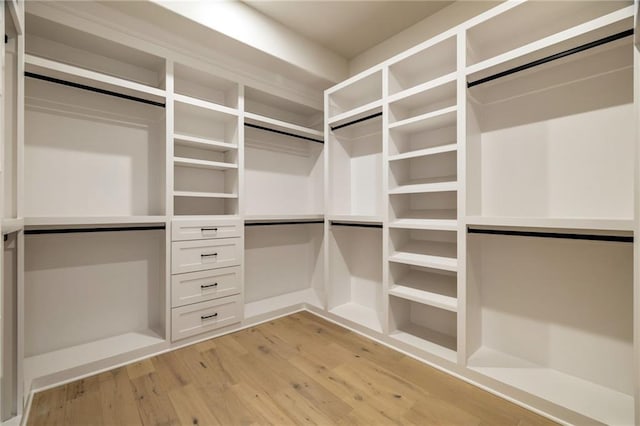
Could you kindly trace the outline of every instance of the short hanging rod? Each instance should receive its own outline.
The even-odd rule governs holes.
[[[549,232],[518,231],[506,230],[484,229],[468,228],[468,233],[473,234],[503,235],[510,236],[534,237],[545,238],[554,238],[565,239],[582,240],[601,241],[616,242],[633,243],[634,239],[632,236],[618,236],[608,235],[586,234],[561,233]]]
[[[633,28],[625,31],[605,37],[601,39],[578,46],[525,64],[503,71],[475,81],[466,83],[468,88],[469,88],[494,80],[544,64],[553,61],[593,48],[621,39],[633,35],[634,31]]]
[[[245,126],[248,127],[257,129],[274,133],[288,136],[305,140],[317,143],[324,144],[324,140],[315,139],[310,137],[299,135],[292,133],[274,129],[254,124],[248,123],[244,123]]]
[[[85,228],[66,228],[44,229],[32,229],[23,231],[26,234],[56,234],[79,233],[111,232],[132,231],[162,230],[166,229],[164,225],[154,225],[152,226],[143,226],[121,227],[107,227]]]
[[[104,89],[94,87],[78,83],[30,72],[26,71],[24,73],[25,77],[37,79],[53,83],[98,93],[110,96],[133,101],[164,108],[166,104],[150,100],[134,96],[124,94]]]
[[[331,127],[332,132],[333,131],[349,126],[368,120],[381,116],[382,116],[383,112],[379,112],[374,114],[373,114],[345,123],[338,125],[334,127]]]
[[[269,222],[261,222],[245,223],[244,225],[245,227],[260,226],[289,225],[308,224],[322,224],[325,222],[317,219],[312,221],[283,221],[279,222],[275,221]]]

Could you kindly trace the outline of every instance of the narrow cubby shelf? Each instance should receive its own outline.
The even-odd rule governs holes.
[[[400,285],[396,285],[389,289],[389,294],[395,297],[406,299],[415,302],[454,312],[457,312],[457,298],[443,295]]]
[[[409,194],[418,193],[441,192],[445,192],[456,191],[458,188],[458,183],[454,181],[445,182],[440,182],[420,184],[411,184],[399,186],[395,188],[389,190],[389,194],[393,195],[396,194]]]
[[[391,243],[389,261],[393,262],[444,270],[452,271],[456,271],[458,266],[457,257],[457,249],[456,232],[437,230],[399,229],[390,229],[390,239]]]
[[[237,109],[231,108],[226,106],[200,99],[178,94],[174,94],[174,101],[177,103],[208,110],[220,113],[235,116],[239,115]]]
[[[454,75],[455,80],[457,60],[456,36],[451,36],[443,40],[433,39],[426,45],[420,46],[418,50],[415,47],[409,56],[403,55],[396,62],[389,64],[389,92],[393,98],[403,96],[402,94],[414,90],[420,90],[419,87],[444,76],[449,76]]]
[[[458,145],[456,143],[443,145],[410,151],[399,154],[394,155],[390,155],[388,159],[390,161],[396,161],[409,159],[444,153],[457,151]]]
[[[422,132],[439,128],[453,126],[456,124],[457,114],[457,106],[451,106],[445,108],[423,114],[394,122],[389,124],[389,130],[400,130],[406,132]]]
[[[383,220],[381,216],[354,215],[330,215],[326,218],[331,222],[347,223],[360,224],[382,224]]]
[[[403,252],[399,252],[389,255],[389,261],[391,262],[424,267],[449,271],[457,271],[458,267],[458,263],[456,258],[430,255],[418,254]]]
[[[174,165],[179,166],[186,167],[201,168],[215,170],[223,170],[236,169],[239,167],[235,164],[227,163],[223,162],[211,161],[195,159],[179,157],[174,157]]]
[[[173,69],[174,81],[174,93],[179,95],[180,99],[197,99],[210,103],[233,109],[237,108],[238,104],[238,84],[234,82],[218,77],[202,70],[187,66],[176,62]]]
[[[457,73],[443,77],[433,82],[428,83],[415,89],[402,93],[389,100],[389,123],[403,122],[444,110],[453,107],[457,104],[456,92],[457,82]]]
[[[179,146],[184,146],[194,148],[216,151],[225,152],[231,150],[237,150],[238,148],[236,144],[226,142],[222,141],[192,136],[176,133],[174,133],[174,143]]]
[[[210,192],[186,191],[174,191],[173,193],[175,197],[184,197],[207,198],[227,198],[229,199],[238,198],[237,194],[230,193]]]
[[[433,230],[456,231],[458,228],[458,221],[454,219],[416,219],[402,218],[394,220],[389,223],[389,228],[404,229],[412,229]]]

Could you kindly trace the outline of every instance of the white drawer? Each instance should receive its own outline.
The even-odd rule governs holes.
[[[218,219],[207,220],[193,219],[179,219],[172,221],[172,241],[198,240],[216,238],[228,238],[241,236],[242,225],[240,219],[228,219],[224,220]]]
[[[241,261],[241,239],[236,238],[208,240],[172,242],[172,274],[191,272],[240,265]]]
[[[242,307],[239,296],[231,296],[224,298],[180,307],[172,309],[172,341],[203,333],[240,322],[242,318]]]
[[[229,296],[240,293],[241,282],[240,277],[240,267],[230,267],[176,275],[172,275],[172,307],[176,307],[185,305],[219,298]]]

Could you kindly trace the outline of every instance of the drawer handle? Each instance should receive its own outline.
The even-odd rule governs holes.
[[[216,283],[210,284],[205,284],[201,285],[201,289],[204,289],[213,287],[217,287],[218,285],[217,281]]]
[[[218,228],[216,227],[205,227],[201,228],[201,231],[212,231],[217,232],[218,230]]]
[[[207,315],[203,315],[201,316],[201,320],[205,320],[217,317],[218,314],[216,313],[212,313],[214,314]]]
[[[212,254],[201,254],[201,257],[211,257],[219,255],[216,253],[210,253]]]

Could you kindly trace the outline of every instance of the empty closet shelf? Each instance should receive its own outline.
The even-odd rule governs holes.
[[[203,149],[213,151],[224,152],[238,149],[237,145],[221,141],[199,137],[176,133],[174,133],[174,142],[178,145],[194,148]]]
[[[54,83],[67,85],[87,90],[95,91],[114,96],[141,101],[159,106],[164,106],[166,95],[164,90],[94,71],[27,54],[25,58],[25,75],[47,80]]]
[[[24,227],[24,218],[3,218],[2,221],[2,233],[5,235],[22,230]]]
[[[95,216],[73,217],[26,217],[24,220],[25,227],[63,227],[105,225],[136,225],[159,224],[164,224],[167,220],[166,216],[156,215],[158,216]]]
[[[427,291],[421,290],[406,286],[396,285],[389,290],[390,295],[419,303],[454,312],[457,312],[458,303],[457,298]]]
[[[329,119],[328,123],[331,129],[334,130],[374,118],[380,116],[382,113],[382,100],[377,100],[375,101],[354,109],[337,115]]]
[[[238,110],[231,108],[211,102],[183,95],[174,94],[174,99],[176,102],[214,111],[231,116],[238,117]]]
[[[457,72],[451,72],[451,73],[435,79],[407,89],[400,92],[389,97],[389,103],[401,102],[405,99],[415,97],[419,104],[424,105],[438,101],[442,99],[452,97],[455,101],[456,91],[456,86]]]
[[[447,219],[397,219],[399,220],[392,221],[389,226],[390,228],[405,229],[439,230],[452,231],[456,231],[458,227],[458,222],[454,219],[449,220]]]
[[[403,160],[444,153],[457,151],[458,147],[455,143],[417,150],[395,155],[389,156],[389,162],[394,161]]]
[[[389,190],[389,194],[404,194],[419,193],[440,192],[444,192],[455,191],[459,188],[457,182],[436,182],[438,183],[417,184],[403,185]]]
[[[245,224],[263,224],[276,223],[274,224],[283,223],[305,223],[309,222],[314,223],[324,221],[324,214],[303,214],[295,215],[297,214],[282,215],[274,214],[272,215],[249,215],[245,216]]]
[[[454,363],[457,361],[457,355],[456,348],[457,340],[455,336],[451,336],[423,326],[413,324],[411,325],[406,325],[400,329],[390,333],[390,337],[411,346]]]
[[[180,157],[174,157],[174,165],[177,166],[187,167],[208,169],[215,170],[223,170],[236,169],[239,167],[235,164],[204,160],[195,159]]]
[[[245,112],[245,125],[251,127],[256,128],[260,130],[269,131],[313,141],[316,142],[323,143],[324,134],[321,131],[295,124],[249,112]]]
[[[389,130],[405,132],[411,133],[432,130],[456,125],[457,115],[457,106],[452,106],[443,109],[431,112],[403,120],[395,122],[389,125]]]
[[[203,192],[187,191],[174,191],[174,197],[185,197],[208,198],[238,198],[238,194],[224,193]]]
[[[626,231],[631,233],[634,229],[634,223],[633,219],[598,218],[560,218],[528,217],[498,216],[468,216],[465,222],[469,225],[500,227],[531,228],[563,229],[568,230],[572,229],[577,230]]]
[[[326,218],[331,222],[349,224],[371,224],[373,225],[382,224],[382,218],[379,216],[357,215],[331,215]]]
[[[399,263],[436,269],[450,271],[457,271],[458,265],[457,259],[453,258],[438,256],[419,254],[404,252],[398,252],[393,254],[389,257],[389,261]]]

